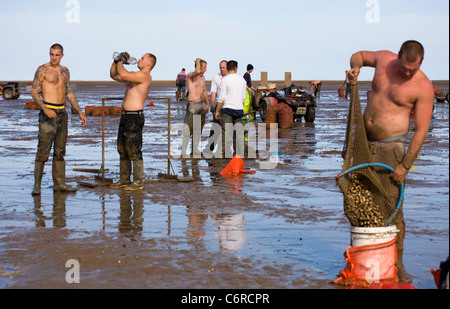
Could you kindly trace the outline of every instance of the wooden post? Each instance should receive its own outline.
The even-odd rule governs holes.
[[[266,72],[261,72],[261,86],[263,86],[267,87],[268,81],[268,73]]]
[[[291,86],[292,82],[292,76],[291,72],[285,72],[285,88],[287,88]]]

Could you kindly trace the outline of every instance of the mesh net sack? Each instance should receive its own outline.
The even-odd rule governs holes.
[[[271,105],[270,107],[269,105],[266,111],[266,120],[265,118],[266,127],[269,128],[271,123],[278,123],[278,105]]]
[[[337,183],[344,197],[344,213],[349,220],[351,225],[357,227],[380,227],[388,225],[389,218],[395,211],[396,203],[385,190],[377,175],[383,168],[379,167],[366,167],[358,169],[346,174],[342,177],[337,178]],[[352,86],[345,143],[343,153],[344,162],[342,172],[359,165],[369,163],[377,163],[372,161],[364,123],[359,95],[358,84]]]
[[[291,108],[286,104],[285,103],[282,103],[278,104],[278,109],[277,113],[279,126],[280,129],[284,129],[293,127],[294,123],[293,116],[293,112]]]

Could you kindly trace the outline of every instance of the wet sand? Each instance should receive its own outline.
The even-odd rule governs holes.
[[[182,179],[196,179],[188,182],[160,181],[157,173],[167,173],[167,101],[154,100],[154,106],[145,108],[146,123],[144,131],[144,160],[147,185],[143,191],[129,192],[102,187],[90,188],[79,185],[79,181],[92,181],[95,175],[73,169],[99,169],[102,160],[101,117],[88,117],[88,126],[81,129],[78,117],[69,115],[69,138],[66,157],[66,182],[79,188],[75,194],[52,193],[51,160],[46,164],[41,197],[32,197],[34,158],[37,146],[38,112],[22,109],[31,96],[23,94],[19,100],[9,101],[0,100],[1,175],[0,182],[0,288],[60,288],[237,289],[332,289],[341,288],[330,283],[345,266],[343,253],[349,245],[350,227],[343,213],[342,195],[333,180],[342,168],[341,153],[345,135],[348,100],[338,98],[337,91],[343,82],[324,82],[314,124],[299,122],[292,129],[280,130],[275,169],[261,170],[262,159],[246,160],[245,167],[257,173],[230,180],[219,174],[229,160],[187,160],[171,159],[174,172]],[[414,276],[413,286],[425,289],[436,288],[429,268],[436,268],[449,254],[449,148],[448,103],[436,103],[429,136],[408,177],[404,207],[407,229],[404,258],[407,270]],[[123,97],[124,87],[114,82],[78,82],[76,95],[81,106],[101,104],[101,97]],[[174,152],[181,135],[175,128],[184,121],[185,102],[175,102],[173,82],[154,82],[150,97],[172,97],[172,143]],[[106,177],[118,180],[119,160],[115,144],[119,117],[107,116],[105,140]],[[66,274],[72,267],[65,264],[72,258],[80,263],[80,284],[66,283]],[[370,83],[361,83],[360,90],[362,104],[366,102]],[[308,82],[293,82],[306,88]],[[204,132],[202,143],[204,147],[208,134]],[[442,83],[448,92],[448,80]]]

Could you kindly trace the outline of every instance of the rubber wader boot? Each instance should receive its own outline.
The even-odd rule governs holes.
[[[133,162],[133,181],[130,185],[125,187],[126,192],[127,191],[142,190],[144,187],[144,167],[143,160],[136,160],[134,161]]]
[[[77,189],[72,187],[65,184],[65,161],[55,161],[54,159],[52,167],[53,184],[54,182],[53,190],[57,192],[73,192],[77,191]]]
[[[413,282],[413,276],[408,273],[405,268],[403,262],[403,249],[397,249],[397,261],[396,265],[398,272],[397,274],[399,279],[400,283],[407,283],[409,284]]]
[[[40,195],[41,193],[41,185],[44,168],[45,163],[43,162],[41,162],[35,161],[34,177],[35,179],[34,188],[32,192],[32,195]]]
[[[120,177],[119,181],[110,185],[110,188],[121,188],[127,186],[131,184],[130,178],[131,174],[131,161],[129,160],[120,160]]]

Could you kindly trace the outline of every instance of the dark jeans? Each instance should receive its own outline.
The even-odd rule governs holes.
[[[184,100],[186,97],[186,85],[178,85],[177,88],[177,90],[180,94],[180,98]]]
[[[145,122],[145,118],[143,114],[137,115],[122,115],[121,117],[117,141],[117,149],[120,156],[120,160],[131,160],[129,161],[143,160],[142,153],[143,136],[142,134]]]
[[[211,115],[213,115],[212,127],[210,133],[210,137],[209,137],[207,149],[208,149],[208,146],[211,152],[218,146],[218,142],[221,135],[221,133],[220,120],[215,119],[215,112]]]
[[[245,134],[244,123],[242,117],[233,117],[228,114],[222,110],[220,110],[220,123],[222,130],[222,158],[233,158],[233,151],[229,149],[232,141],[233,143],[236,154],[243,158],[244,158],[244,148]],[[236,135],[233,133],[236,132]]]
[[[38,146],[35,161],[46,163],[48,159],[51,151],[52,146],[54,146],[53,161],[64,161],[64,157],[66,152],[66,146],[68,134],[68,116],[65,109],[60,109],[58,110],[53,110],[57,115],[56,119],[49,118],[42,110],[39,114],[39,123]]]

